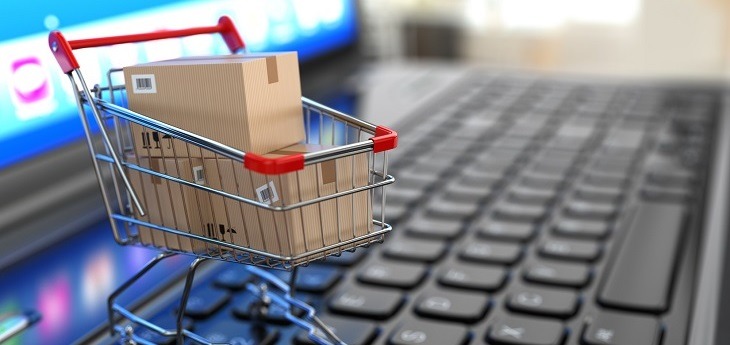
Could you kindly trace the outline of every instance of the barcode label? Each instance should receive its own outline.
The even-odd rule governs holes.
[[[192,170],[193,170],[193,174],[195,184],[205,185],[205,178],[203,166],[194,166]]]
[[[268,205],[269,205],[279,200],[277,192],[273,181],[269,181],[268,183],[264,185],[257,188],[256,190],[259,201]]]
[[[147,74],[143,75],[131,75],[133,89],[133,93],[156,93],[156,87],[155,76],[152,74]]]
[[[264,202],[268,204],[270,204],[271,196],[270,190],[267,188],[263,189],[259,192],[260,199]]]

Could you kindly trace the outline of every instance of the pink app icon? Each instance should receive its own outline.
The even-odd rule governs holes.
[[[19,100],[24,103],[32,103],[43,99],[49,96],[50,92],[50,83],[42,71],[43,67],[41,61],[35,57],[27,57],[13,62],[11,66],[11,71],[13,75],[14,79],[16,79],[15,83],[14,91]]]
[[[56,103],[53,97],[53,89],[48,72],[40,59],[32,56],[17,59],[11,62],[10,67],[11,72],[10,85],[13,103],[16,105],[16,114],[18,118],[24,120],[51,114],[55,109]]]

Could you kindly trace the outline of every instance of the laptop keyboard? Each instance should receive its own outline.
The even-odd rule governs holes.
[[[386,219],[396,228],[383,244],[334,257],[301,269],[297,282],[298,296],[318,308],[324,321],[348,344],[434,345],[489,344],[559,345],[564,344],[680,344],[686,336],[690,295],[677,297],[687,289],[677,288],[680,262],[701,221],[702,202],[720,94],[712,90],[674,89],[645,86],[605,84],[478,74],[468,77],[446,95],[411,115],[399,128],[400,146],[391,156],[391,172],[398,180],[387,189]],[[213,275],[197,284],[187,308],[186,326],[212,341],[242,344],[311,344],[305,335],[284,318],[284,311],[273,307],[266,316],[256,318],[256,302],[242,290],[249,277],[235,264],[219,264]],[[174,303],[158,313],[161,326],[172,328]],[[142,336],[161,344],[174,341],[143,332]]]

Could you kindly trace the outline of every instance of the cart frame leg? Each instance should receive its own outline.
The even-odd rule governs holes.
[[[185,284],[183,292],[181,299],[176,322],[177,338],[177,345],[184,345],[183,322],[185,311],[192,287],[192,284],[194,280],[195,272],[200,264],[205,261],[210,260],[208,258],[198,257],[190,264],[186,278]]]
[[[164,252],[159,254],[152,259],[139,271],[136,274],[126,281],[109,296],[107,305],[108,309],[110,333],[113,337],[115,334],[115,311],[114,307],[116,298],[121,294],[126,291],[129,287],[135,283],[151,269],[163,260],[177,254],[170,252]]]

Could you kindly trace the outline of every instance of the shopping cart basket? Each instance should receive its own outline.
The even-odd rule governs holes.
[[[298,267],[349,250],[383,241],[384,235],[392,229],[384,220],[385,186],[395,181],[388,171],[387,151],[397,147],[397,133],[385,127],[376,126],[303,98],[302,102],[307,144],[330,145],[320,151],[271,158],[244,152],[126,109],[125,86],[112,83],[121,68],[110,69],[105,82],[89,87],[72,50],[206,34],[220,34],[232,53],[244,53],[244,44],[231,20],[224,15],[215,26],[69,41],[57,30],[49,34],[49,45],[63,72],[69,77],[114,237],[119,244],[158,248],[163,251],[109,297],[109,322],[112,335],[119,334],[124,342],[149,343],[134,333],[138,328],[168,337],[174,336],[180,345],[187,339],[200,343],[213,344],[208,340],[183,328],[183,317],[197,267],[206,260],[213,259],[243,264],[258,280],[248,284],[247,290],[258,297],[263,311],[272,303],[284,308],[288,319],[308,332],[309,338],[320,344],[344,344],[317,317],[313,308],[295,298],[294,289]],[[145,320],[116,302],[117,298],[160,261],[179,253],[195,256],[189,268],[178,309],[176,329],[164,329]],[[299,189],[292,198],[279,198],[269,186],[285,177],[295,181],[320,176],[323,163],[333,168],[336,182],[333,190],[304,193]],[[171,158],[163,156],[153,165],[153,159],[134,154],[132,146],[132,130],[136,125],[149,145],[167,145],[175,151]],[[218,174],[201,175],[194,169],[190,172],[191,152],[196,151],[218,170]],[[291,271],[289,282],[284,282],[263,267]],[[305,215],[319,215],[319,229],[306,229]],[[207,207],[219,212],[196,214]],[[263,189],[255,184],[255,179],[266,181]],[[358,225],[363,216],[367,216],[365,228]],[[274,223],[273,234],[264,227]],[[379,206],[374,214],[372,204],[377,200]],[[242,225],[237,229],[229,225],[237,222]],[[92,126],[98,126],[98,137]]]

